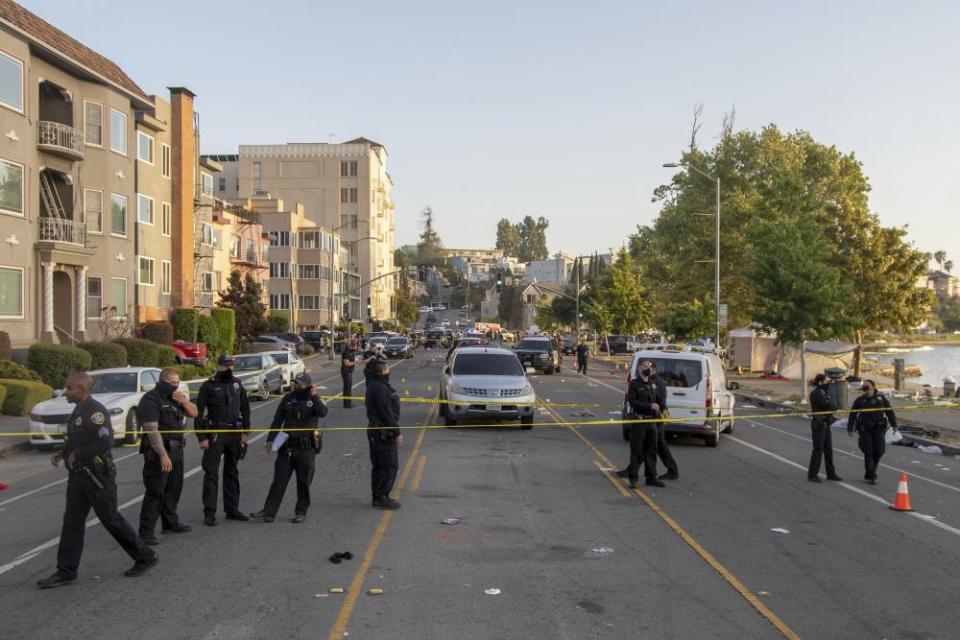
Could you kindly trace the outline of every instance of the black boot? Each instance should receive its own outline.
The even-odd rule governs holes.
[[[69,585],[77,582],[77,576],[67,574],[58,570],[58,571],[46,578],[42,579],[37,582],[38,587],[42,589],[46,589]]]

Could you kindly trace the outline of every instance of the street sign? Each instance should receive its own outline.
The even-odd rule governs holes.
[[[721,326],[727,326],[728,322],[728,304],[719,304],[719,321]]]

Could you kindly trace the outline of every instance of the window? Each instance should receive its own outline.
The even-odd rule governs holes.
[[[213,232],[213,246],[219,249],[222,245],[222,230],[214,229]]]
[[[92,189],[84,189],[84,218],[86,225],[87,231],[93,233],[102,233],[103,229],[103,223],[102,219],[103,211],[103,195],[101,191]]]
[[[290,235],[288,231],[269,231],[270,241],[270,246],[280,246],[284,247],[289,246]]]
[[[212,224],[204,222],[202,225],[202,238],[201,242],[206,245],[215,246],[214,234]]]
[[[221,291],[223,287],[222,288],[222,283],[223,277],[222,271],[214,271],[213,274],[214,284],[217,291]]]
[[[240,238],[237,234],[232,234],[230,241],[229,253],[231,258],[238,259],[240,258]]]
[[[24,166],[16,163],[0,160],[0,211],[19,216],[24,216]]]
[[[261,189],[261,184],[262,166],[260,161],[254,161],[253,164],[253,169],[254,189],[258,190]]]
[[[127,280],[124,278],[111,278],[111,300],[112,306],[116,307],[118,314],[122,316],[126,316],[127,310],[127,295],[126,286]]]
[[[226,191],[226,178],[222,177],[218,177],[218,191],[222,193]]]
[[[349,189],[349,201],[352,203],[356,203],[358,200],[358,189],[354,187],[353,187]]]
[[[143,256],[138,256],[138,277],[137,284],[153,286],[155,283],[155,259]]]
[[[271,262],[269,265],[269,273],[271,278],[289,278],[289,270],[290,264],[286,262]]]
[[[154,162],[154,139],[150,136],[143,132],[137,131],[137,159],[152,165]]]
[[[86,309],[87,318],[96,318],[100,317],[103,306],[102,287],[102,277],[91,276],[87,278]]]
[[[300,295],[298,298],[298,308],[305,310],[315,310],[320,309],[320,295]]]
[[[207,196],[213,196],[213,179],[212,175],[205,173],[201,173],[202,179],[202,195]]]
[[[299,235],[300,242],[299,246],[303,249],[314,249],[319,248],[319,232],[315,231],[308,231],[304,232],[300,232]]]
[[[127,207],[128,199],[124,196],[116,194],[111,194],[111,234],[125,236],[127,232]]]
[[[101,147],[103,143],[102,138],[103,116],[103,106],[99,103],[84,101],[84,111],[85,115],[84,124],[84,141],[88,145]]]
[[[167,178],[171,178],[171,147],[166,144],[161,144],[161,168],[163,177]]]
[[[298,264],[298,278],[305,279],[320,279],[320,265],[314,264]]]
[[[290,309],[290,298],[289,294],[269,294],[269,306],[271,309],[282,310]]]
[[[171,262],[166,260],[161,260],[161,294],[171,294],[172,271]]]
[[[19,112],[23,113],[23,62],[0,51],[0,104]]]
[[[121,112],[111,109],[110,118],[110,149],[123,155],[127,155],[127,115]]]
[[[172,230],[172,213],[171,204],[163,201],[161,206],[162,214],[162,234],[165,236],[171,236]]]
[[[341,203],[356,203],[358,196],[358,189],[354,187],[349,188],[341,188]]]
[[[213,272],[202,272],[202,291],[207,292],[213,292]]]
[[[343,177],[357,177],[358,161],[341,161],[340,166],[340,175]]]
[[[24,312],[23,299],[24,295],[23,282],[24,272],[22,268],[16,267],[0,267],[0,318],[24,318]]]
[[[138,194],[138,221],[143,223],[152,225],[155,224],[154,209],[154,199],[148,196]]]

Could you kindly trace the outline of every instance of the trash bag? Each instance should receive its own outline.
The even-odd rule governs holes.
[[[885,444],[896,444],[903,440],[903,436],[898,430],[888,429],[885,434]]]

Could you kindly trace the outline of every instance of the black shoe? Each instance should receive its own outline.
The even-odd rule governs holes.
[[[375,506],[385,509],[391,510],[395,510],[400,508],[401,506],[399,502],[393,499],[389,498],[383,498],[375,503]]]
[[[234,512],[230,512],[225,515],[227,520],[246,521],[249,521],[250,518],[246,515],[238,511]]]
[[[621,469],[623,470],[618,470],[614,473],[617,477],[627,479],[629,476],[628,471],[625,469]]]
[[[808,481],[817,483],[821,483],[822,481],[819,476],[808,476]]]
[[[877,478],[875,477],[873,477],[868,480],[869,484],[874,485],[878,484],[877,483]]]
[[[145,536],[141,535],[140,537],[143,542],[147,545],[151,546],[155,546],[159,545],[159,540],[154,536]]]
[[[675,480],[679,479],[679,472],[668,472],[658,476],[658,480]]]
[[[645,481],[645,485],[650,486],[658,487],[662,488],[666,486],[663,482],[656,478],[647,478]]]
[[[162,534],[171,533],[175,534],[186,533],[192,531],[192,527],[189,525],[179,523],[171,527],[167,527],[162,529]]]
[[[137,577],[141,576],[154,567],[159,561],[159,556],[155,553],[150,560],[144,561],[138,561],[129,569],[124,572],[124,576],[129,577]]]
[[[58,571],[48,577],[37,581],[37,586],[42,589],[46,589],[69,585],[77,582],[77,576],[64,573],[60,571]]]
[[[827,476],[827,480],[831,481],[842,482],[843,479],[839,476],[835,474],[833,475],[829,475]]]
[[[638,480],[636,479],[629,479],[629,481],[628,485],[630,489],[634,489],[638,488]]]
[[[301,523],[305,521],[306,519],[306,514],[295,514],[291,521],[293,523]]]
[[[205,516],[203,520],[204,525],[212,527],[219,525],[215,516]]]
[[[273,522],[276,517],[265,511],[258,511],[260,512],[251,513],[249,517],[244,520],[251,518],[258,521],[268,523]]]

